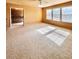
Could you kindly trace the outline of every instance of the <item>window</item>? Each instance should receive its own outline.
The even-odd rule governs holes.
[[[60,8],[55,8],[57,9],[53,9],[53,20],[58,21],[60,21]]]
[[[46,19],[51,20],[52,20],[52,9],[48,9],[47,11],[46,9]]]
[[[46,18],[47,20],[60,21],[61,20],[63,22],[71,23],[72,21],[72,7],[70,6],[66,7],[60,8],[62,7],[58,8],[48,9],[46,11]]]
[[[72,21],[72,7],[65,7],[63,8],[62,9],[62,22],[67,22],[71,23]]]

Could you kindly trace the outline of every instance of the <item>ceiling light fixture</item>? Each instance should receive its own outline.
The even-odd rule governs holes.
[[[42,0],[39,0],[40,3],[38,7],[42,8],[43,7],[42,2]]]
[[[41,3],[49,3],[47,1],[41,0],[29,0],[32,1],[38,1],[39,3],[38,7],[42,8],[43,7],[45,6]]]

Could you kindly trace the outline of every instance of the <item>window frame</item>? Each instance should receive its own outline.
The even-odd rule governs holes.
[[[62,15],[62,10],[63,8],[70,7],[72,8],[72,6],[58,7],[58,8],[53,8],[53,9],[50,8],[50,9],[46,9],[46,10],[52,10],[51,15],[52,15],[52,19],[48,19],[46,18],[46,20],[58,21],[57,22],[72,23],[72,19],[71,19],[71,22],[65,22],[65,21],[63,21],[63,19],[62,16],[64,16]],[[60,9],[60,18],[59,18],[59,21],[53,19],[54,16],[53,16],[53,9],[58,9],[59,8]],[[47,17],[47,14],[46,17]],[[71,14],[72,15],[72,13]],[[72,10],[72,9],[71,9]],[[47,12],[46,13],[47,13]],[[72,17],[71,18],[72,18]]]
[[[47,20],[52,20],[53,17],[53,14],[52,14],[52,9],[48,9],[46,10],[46,18]],[[51,17],[49,17],[49,19],[48,19],[48,16],[47,16],[48,15],[48,11],[51,10]],[[51,19],[50,19],[51,18]]]
[[[65,22],[65,23],[72,23],[72,19],[71,19],[71,22],[65,21],[63,20],[63,13],[62,13],[62,22]],[[63,8],[71,7],[72,8],[72,6],[66,6],[66,7],[62,7],[62,10]],[[71,15],[72,15],[72,11],[71,11]],[[72,10],[72,9],[71,10]],[[62,12],[62,11],[61,11]],[[72,18],[72,17],[71,18]]]
[[[53,17],[53,21],[61,21],[61,10],[60,12],[61,8],[54,8],[51,10],[54,12],[53,10],[58,9],[59,9],[59,20],[54,20],[54,16]],[[54,15],[54,13],[52,14]]]

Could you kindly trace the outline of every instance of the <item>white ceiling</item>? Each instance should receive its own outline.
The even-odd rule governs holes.
[[[7,0],[8,3],[12,3],[22,5],[28,5],[36,7],[40,4],[39,0]],[[53,5],[65,2],[70,1],[72,0],[41,0],[42,7],[44,7]]]

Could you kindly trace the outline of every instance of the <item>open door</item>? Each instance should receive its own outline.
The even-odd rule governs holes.
[[[24,25],[24,9],[22,8],[13,8],[9,9],[11,10],[10,14],[11,13],[10,19],[10,23],[11,27],[22,26]]]

